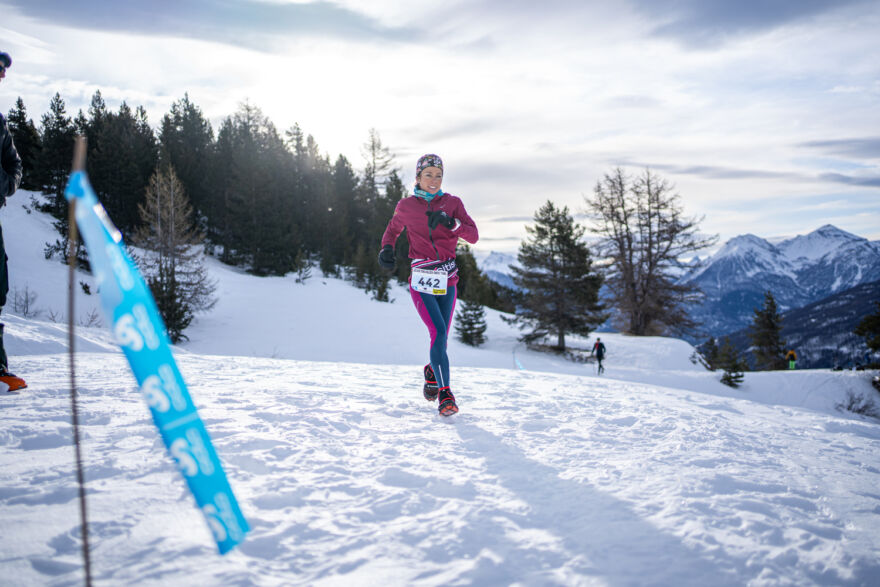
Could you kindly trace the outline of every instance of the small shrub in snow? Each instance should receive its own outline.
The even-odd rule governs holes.
[[[29,286],[26,284],[23,290],[17,288],[13,288],[12,305],[13,311],[25,318],[34,318],[39,316],[40,311],[36,306],[36,301],[39,295],[34,291],[29,289]]]
[[[569,360],[576,363],[596,363],[595,356],[591,356],[589,349],[585,349],[572,347],[567,347],[563,355]]]
[[[78,324],[84,327],[99,327],[103,325],[100,314],[97,309],[93,309],[87,314],[79,319]]]
[[[312,262],[301,250],[298,254],[295,262],[296,266],[296,273],[295,282],[299,284],[305,284],[312,275]]]
[[[838,409],[876,418],[880,418],[880,411],[872,399],[863,395],[848,391],[846,400],[836,406]]]

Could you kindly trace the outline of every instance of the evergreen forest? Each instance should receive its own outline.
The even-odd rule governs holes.
[[[60,239],[46,245],[45,256],[65,261],[68,210],[63,191],[71,169],[74,138],[80,134],[87,138],[88,149],[86,170],[97,195],[128,244],[144,223],[138,210],[145,205],[150,179],[159,168],[174,170],[192,207],[193,229],[204,236],[205,252],[256,275],[308,274],[313,265],[327,275],[345,277],[378,300],[387,301],[389,280],[406,281],[409,275],[408,248],[405,231],[395,247],[398,263],[393,275],[381,270],[376,260],[381,236],[398,200],[410,193],[410,186],[404,186],[392,155],[374,129],[365,138],[360,166],[340,155],[333,159],[322,153],[314,137],[305,133],[297,124],[282,132],[253,104],[243,103],[215,129],[188,95],[174,102],[156,126],[152,126],[143,107],[133,108],[124,102],[115,111],[108,107],[100,91],[94,92],[87,112],[69,113],[62,95],[56,93],[36,125],[20,97],[8,114],[8,124],[24,167],[23,187],[45,195],[35,205],[54,216]],[[459,253],[460,274],[470,285],[461,292],[461,298],[499,309],[511,310],[509,295],[481,274],[470,251],[464,246]],[[87,266],[86,252],[80,247],[77,260]]]

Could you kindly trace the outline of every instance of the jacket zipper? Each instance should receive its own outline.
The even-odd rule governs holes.
[[[436,247],[435,243],[434,243],[432,234],[433,230],[429,224],[429,239],[435,252],[436,257],[437,257],[436,261],[441,261],[438,249]],[[433,209],[431,207],[431,202],[426,202],[430,212],[433,212]]]

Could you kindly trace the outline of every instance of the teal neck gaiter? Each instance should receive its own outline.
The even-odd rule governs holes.
[[[432,199],[443,194],[442,188],[437,192],[433,194],[419,188],[415,188],[414,195],[423,199],[427,202],[431,202]]]

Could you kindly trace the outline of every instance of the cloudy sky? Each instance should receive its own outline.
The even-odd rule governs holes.
[[[361,147],[373,127],[394,154],[408,184],[416,158],[424,152],[438,152],[446,162],[445,189],[462,197],[481,229],[480,250],[515,250],[535,210],[549,198],[579,214],[598,179],[618,165],[635,174],[648,167],[675,184],[687,214],[706,217],[700,227],[725,239],[748,232],[764,237],[803,234],[829,223],[870,239],[880,239],[880,6],[876,0],[729,0],[521,1],[424,1],[160,0],[127,3],[116,0],[0,0],[0,49],[11,53],[15,63],[0,87],[0,110],[6,113],[20,95],[36,122],[59,91],[73,114],[99,89],[111,107],[144,105],[154,125],[186,91],[216,126],[245,100],[261,108],[282,132],[296,122],[333,158],[341,153],[362,168]]]

